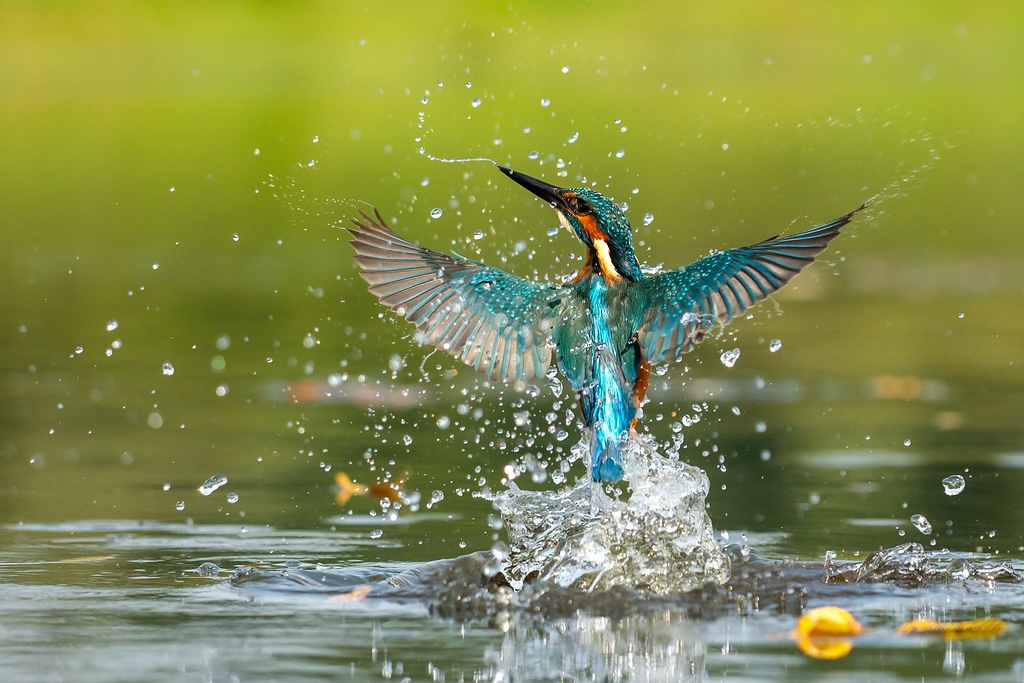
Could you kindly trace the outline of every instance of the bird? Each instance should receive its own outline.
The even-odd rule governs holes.
[[[455,254],[447,255],[411,242],[392,231],[374,207],[373,218],[362,210],[349,229],[359,273],[382,303],[415,325],[424,341],[451,354],[496,381],[504,381],[520,391],[549,374],[552,363],[564,375],[575,394],[590,448],[588,469],[593,481],[610,484],[623,480],[623,449],[636,428],[653,366],[682,358],[717,325],[722,326],[785,285],[819,255],[863,206],[834,220],[788,236],[775,236],[748,246],[713,252],[684,267],[647,275],[635,255],[631,226],[620,205],[591,187],[562,188],[496,163],[500,172],[554,208],[560,224],[574,234],[587,250],[580,273],[560,284],[536,282]]]

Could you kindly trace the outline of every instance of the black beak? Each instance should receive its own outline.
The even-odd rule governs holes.
[[[556,208],[562,209],[566,208],[565,201],[562,196],[563,189],[506,167],[498,165],[499,169],[514,181],[540,198],[550,203]]]

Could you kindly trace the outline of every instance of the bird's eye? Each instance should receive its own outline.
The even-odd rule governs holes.
[[[589,203],[585,200],[581,199],[577,199],[575,204],[574,211],[578,214],[587,214],[591,213],[591,207]]]

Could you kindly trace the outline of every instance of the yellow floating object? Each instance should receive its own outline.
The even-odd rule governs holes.
[[[863,633],[863,628],[859,623],[847,610],[832,606],[814,608],[802,615],[795,630],[791,634],[797,641],[797,646],[805,655],[819,659],[838,659],[847,655],[853,648],[852,642],[848,637]]]
[[[842,658],[852,651],[853,643],[847,638],[819,637],[810,638],[804,637],[797,640],[797,646],[804,655],[818,659],[826,659],[830,660]]]
[[[900,634],[932,634],[943,635],[948,639],[993,638],[999,636],[1007,630],[1007,623],[997,618],[983,618],[973,620],[954,622],[941,622],[924,619],[916,619],[903,624],[895,631]]]
[[[353,483],[346,473],[342,472],[338,472],[335,476],[335,482],[338,487],[338,491],[336,495],[336,505],[345,505],[353,495],[362,495],[368,493],[368,488],[363,485]]]
[[[368,486],[352,482],[348,475],[343,472],[339,472],[334,475],[337,487],[336,504],[340,506],[344,505],[355,495],[368,495],[374,498],[381,499],[387,498],[393,502],[401,502],[401,495],[403,486],[408,474],[404,474],[396,480],[375,483]]]
[[[797,637],[844,636],[860,635],[864,629],[848,610],[832,606],[814,608],[801,616],[794,634]]]

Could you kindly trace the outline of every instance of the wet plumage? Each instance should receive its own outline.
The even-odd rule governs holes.
[[[413,323],[430,344],[449,352],[491,378],[509,383],[520,390],[546,374],[553,360],[576,393],[592,446],[591,475],[597,481],[614,482],[622,478],[621,444],[635,424],[646,393],[651,364],[672,360],[691,350],[715,324],[725,324],[784,285],[812,261],[857,211],[806,231],[708,255],[687,266],[648,277],[642,273],[634,252],[630,224],[615,202],[590,188],[560,188],[500,166],[506,175],[552,205],[562,224],[573,232],[587,248],[586,264],[573,282],[561,286],[537,283],[456,255],[440,254],[404,239],[388,228],[378,213],[354,221],[352,244],[361,274],[380,301]]]

